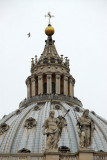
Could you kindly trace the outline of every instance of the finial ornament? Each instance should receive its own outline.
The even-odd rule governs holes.
[[[44,16],[49,18],[49,25],[50,23],[50,19],[55,16],[50,14],[52,13],[48,12],[48,14]]]

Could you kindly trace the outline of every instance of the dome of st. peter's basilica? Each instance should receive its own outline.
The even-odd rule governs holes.
[[[70,73],[69,63],[69,59],[62,56],[64,55],[59,56],[54,44],[56,42],[51,38],[54,33],[54,28],[49,24],[45,31],[47,38],[45,46],[43,52],[38,59],[36,55],[34,59],[32,57],[31,68],[31,75],[26,79],[27,91],[27,98],[20,102],[19,108],[14,111],[8,115],[5,115],[0,121],[0,159],[7,160],[7,159],[18,160],[18,158],[25,154],[28,160],[30,155],[31,155],[30,159],[39,159],[44,157],[44,153],[52,153],[60,156],[60,160],[61,159],[67,160],[66,156],[69,155],[69,160],[77,160],[80,153],[83,154],[85,149],[85,153],[90,153],[94,156],[93,160],[102,157],[106,159],[107,158],[107,154],[103,156],[102,154],[107,152],[107,121],[98,115],[93,111],[91,111],[84,109],[80,100],[74,96],[74,90],[75,80]],[[67,155],[64,157],[62,156]]]

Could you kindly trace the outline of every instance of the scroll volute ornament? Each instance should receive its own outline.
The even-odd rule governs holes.
[[[9,129],[9,127],[6,123],[2,123],[0,126],[0,135],[1,135]]]
[[[93,132],[95,128],[95,126],[93,120],[88,116],[89,112],[90,111],[86,109],[85,111],[84,109],[83,115],[78,119],[77,126],[78,132],[80,139],[80,147],[82,148],[86,148],[91,145],[92,141]]]
[[[25,125],[24,126],[28,129],[32,129],[34,126],[35,128],[37,123],[36,120],[33,118],[31,117],[25,121]]]

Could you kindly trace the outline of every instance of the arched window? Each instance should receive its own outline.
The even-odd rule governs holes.
[[[52,93],[55,94],[55,84],[56,83],[52,82]]]
[[[47,83],[44,83],[44,94],[48,93],[47,92]]]

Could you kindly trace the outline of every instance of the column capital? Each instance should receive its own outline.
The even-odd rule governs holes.
[[[56,79],[60,79],[60,75],[58,74],[54,76],[56,76]]]
[[[47,78],[49,79],[53,76],[49,74],[50,75],[47,74]]]
[[[67,81],[68,81],[68,76],[64,76],[64,80]]]
[[[35,81],[35,76],[33,74],[31,77],[31,82]]]
[[[28,77],[26,80],[26,85],[29,85],[31,82],[31,77]]]
[[[43,77],[43,73],[40,73],[36,76],[38,76],[38,80],[41,80]]]
[[[72,83],[73,86],[75,83],[75,79],[71,76],[69,78],[69,82]]]

